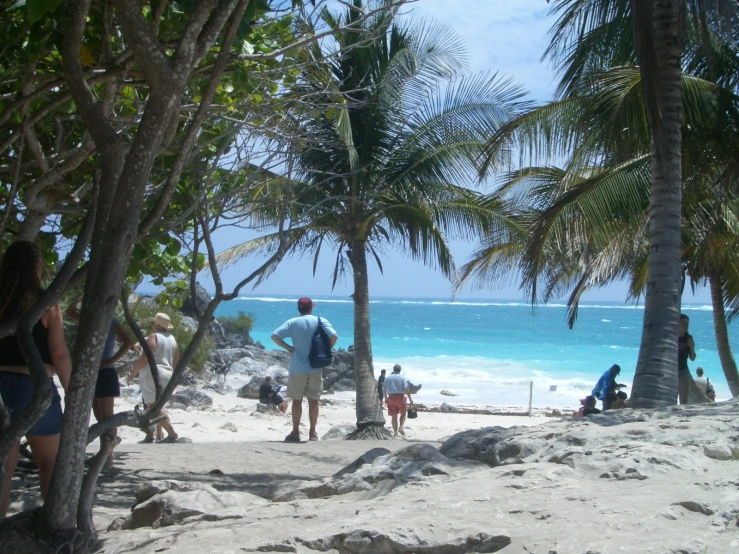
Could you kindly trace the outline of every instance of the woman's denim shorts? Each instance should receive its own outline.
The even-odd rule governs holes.
[[[10,413],[11,422],[17,420],[26,406],[30,403],[33,396],[33,387],[30,375],[12,372],[0,372],[0,394],[6,408]],[[52,380],[51,385],[53,395],[51,404],[44,415],[29,429],[26,435],[37,436],[44,436],[55,435],[61,432],[63,415],[61,405],[61,398],[55,385]],[[0,436],[2,431],[0,428]]]

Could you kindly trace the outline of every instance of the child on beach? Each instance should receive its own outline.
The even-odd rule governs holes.
[[[601,413],[601,411],[595,407],[597,400],[594,396],[590,395],[584,398],[580,399],[581,406],[577,412],[574,415],[575,418],[581,418],[588,415]]]
[[[628,408],[628,405],[626,401],[628,397],[625,392],[620,391],[616,394],[617,398],[612,404],[611,409],[619,409]]]

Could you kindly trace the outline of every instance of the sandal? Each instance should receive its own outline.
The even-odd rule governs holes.
[[[139,444],[147,444],[154,443],[154,437],[149,435],[147,435],[143,440],[139,441]]]
[[[179,437],[177,436],[172,436],[170,435],[158,441],[158,444],[169,444],[176,443]]]
[[[293,431],[288,435],[285,437],[284,441],[287,442],[301,442],[300,436],[299,433],[297,433]]]

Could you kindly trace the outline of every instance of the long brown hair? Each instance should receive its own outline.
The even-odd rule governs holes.
[[[0,263],[0,323],[4,323],[22,314],[29,306],[43,291],[38,274],[38,267],[41,262],[41,254],[39,249],[33,242],[20,240],[11,244],[6,250]]]

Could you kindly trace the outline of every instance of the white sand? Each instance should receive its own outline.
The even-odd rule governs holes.
[[[540,554],[688,553],[701,554],[739,552],[739,403],[645,411],[622,410],[582,419],[419,412],[419,418],[407,421],[407,439],[380,441],[324,440],[293,445],[282,440],[290,429],[289,417],[256,413],[256,401],[210,392],[215,404],[207,410],[170,410],[172,421],[179,434],[192,440],[193,444],[137,444],[144,434],[133,428],[120,429],[123,442],[115,453],[115,464],[101,475],[93,517],[100,532],[100,554],[277,552],[349,554],[427,554],[481,552]],[[318,430],[322,437],[331,427],[355,424],[354,402],[335,396],[321,409]],[[189,492],[162,492],[133,512],[135,487],[169,478],[196,490]],[[373,448],[386,448],[390,453],[340,477],[335,474]],[[16,487],[15,511],[38,500],[37,487]],[[139,516],[148,522],[135,529],[120,529]],[[467,430],[445,445],[445,457],[436,450],[443,439]],[[129,401],[119,400],[117,410],[133,408]],[[167,518],[185,509],[185,514],[173,524]]]
[[[180,436],[189,438],[195,443],[263,441],[281,441],[291,430],[290,408],[286,417],[256,412],[256,400],[238,398],[235,394],[222,395],[206,390],[214,401],[213,406],[205,409],[169,410],[171,422]],[[522,416],[500,416],[457,413],[419,412],[419,417],[414,420],[407,420],[405,427],[408,440],[439,442],[460,431],[491,426],[509,427],[519,425],[526,426],[540,424],[550,419],[539,413],[532,417]],[[325,395],[324,400],[328,403],[320,407],[319,419],[317,429],[320,437],[335,426],[356,424],[355,402],[347,392],[340,395]],[[143,438],[142,431],[132,428],[121,428],[119,435],[124,443],[135,443]],[[122,398],[116,400],[115,412],[133,409],[135,404]],[[307,404],[304,400],[302,422],[307,426]],[[390,418],[385,411],[388,428],[390,426]],[[481,409],[491,409],[491,406],[475,406]],[[231,430],[231,423],[237,430]]]

